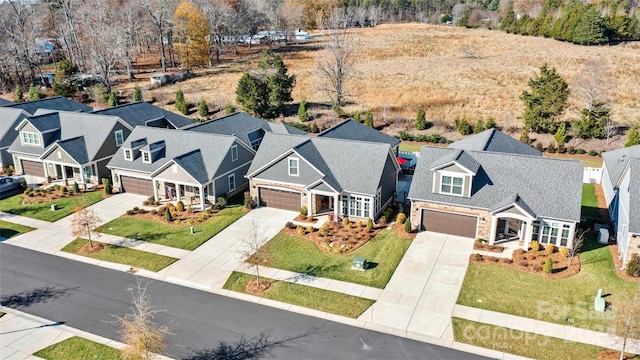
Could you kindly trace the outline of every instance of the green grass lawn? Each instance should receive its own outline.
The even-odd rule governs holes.
[[[53,222],[63,218],[71,214],[76,206],[82,203],[88,206],[103,200],[103,192],[99,191],[86,193],[68,198],[58,199],[54,201],[24,205],[21,204],[24,197],[23,195],[16,195],[0,201],[0,211],[28,217],[46,221]],[[51,205],[56,203],[58,210],[52,212]]]
[[[121,360],[121,354],[120,350],[80,337],[75,336],[50,346],[35,353],[35,356],[48,360],[88,359],[107,360]]]
[[[103,250],[90,254],[84,256],[100,260],[123,264],[156,272],[177,261],[178,259],[170,257],[133,249],[107,244],[102,244],[105,246]],[[76,239],[62,249],[62,251],[76,254],[84,245],[88,244],[88,240],[82,239]],[[93,241],[95,244],[99,242]]]
[[[190,234],[190,225],[170,225],[152,220],[130,217],[123,217],[117,218],[98,228],[97,231],[109,234],[161,244],[168,246],[192,251],[231,224],[246,214],[240,205],[233,205],[222,210],[205,222],[195,226],[195,234]]]
[[[360,315],[376,301],[332,291],[281,281],[275,281],[271,279],[261,277],[261,280],[272,281],[271,287],[262,293],[256,295],[266,298],[287,303],[347,317],[356,318]],[[225,289],[246,293],[245,288],[248,282],[257,278],[253,275],[236,272],[233,272],[224,285]]]
[[[601,215],[598,209],[598,200],[596,195],[595,184],[583,184],[582,201],[581,215],[594,218],[600,218]]]
[[[589,233],[585,238],[581,256],[582,267],[579,273],[568,278],[554,280],[494,264],[486,264],[470,263],[457,301],[458,304],[566,325],[570,325],[602,332],[608,332],[615,321],[615,310],[602,313],[594,311],[594,298],[601,287],[604,294],[610,294],[605,300],[612,303],[614,307],[619,306],[621,301],[630,299],[638,284],[620,279],[615,273],[612,259],[608,247],[598,244],[595,234]]]
[[[0,237],[6,239],[34,230],[33,228],[26,226],[5,221],[0,220]]]
[[[580,359],[596,359],[599,352],[606,349],[591,345],[568,341],[562,339],[491,325],[452,317],[454,337],[456,341],[494,350],[531,358],[543,360]]]
[[[328,254],[320,251],[313,242],[302,238],[281,233],[278,234],[266,244],[266,252],[270,262],[269,266],[305,274],[344,281],[380,288],[384,288],[410,244],[411,240],[402,239],[397,237],[394,231],[382,230],[374,238],[358,249],[348,254]],[[359,255],[363,256],[371,266],[364,272],[350,270],[354,258]]]
[[[427,145],[426,143],[414,142],[408,142],[404,141],[400,144],[399,149],[400,151],[415,152],[420,152],[420,150],[423,145]]]

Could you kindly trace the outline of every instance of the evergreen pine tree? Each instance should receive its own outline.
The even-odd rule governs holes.
[[[24,101],[24,97],[23,92],[19,85],[16,85],[14,95],[14,102],[19,103],[23,102]]]
[[[540,69],[540,75],[529,80],[530,91],[523,91],[520,98],[524,102],[525,110],[523,115],[525,127],[535,132],[554,132],[556,127],[555,121],[555,117],[562,113],[565,107],[570,91],[567,83],[557,72],[554,68],[549,68],[545,63]]]
[[[636,145],[640,145],[640,123],[635,123],[630,129],[627,135],[627,140],[624,147],[628,147]]]
[[[420,105],[416,116],[415,125],[416,130],[422,130],[426,129],[427,126],[426,121],[426,117],[424,107]]]
[[[554,135],[554,139],[558,146],[559,147],[565,144],[567,135],[566,132],[566,125],[563,121],[563,123],[561,123],[556,132]]]
[[[297,118],[302,122],[305,122],[309,120],[309,115],[307,109],[307,104],[305,99],[301,99],[298,110]]]
[[[204,98],[202,98],[199,103],[198,110],[198,112],[201,117],[207,117],[209,113],[209,109],[207,104]]]
[[[133,102],[138,102],[143,101],[141,90],[139,86],[137,84],[134,88],[132,99]]]
[[[185,100],[183,91],[179,88],[176,92],[175,97],[175,104],[176,110],[184,114],[188,113],[187,112],[187,105]]]
[[[40,93],[38,87],[32,84],[29,88],[28,95],[28,99],[31,101],[40,99]]]
[[[112,90],[109,94],[108,103],[109,107],[113,107],[118,105],[118,100],[115,92]]]
[[[365,125],[373,128],[374,126],[373,114],[371,110],[369,110],[366,112],[364,124]]]

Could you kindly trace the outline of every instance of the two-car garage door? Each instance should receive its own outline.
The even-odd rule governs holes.
[[[286,210],[299,211],[301,204],[301,193],[292,191],[259,187],[259,205],[261,206],[277,208]]]
[[[424,230],[466,237],[476,238],[477,216],[457,213],[446,212],[428,209],[422,209],[421,222],[420,229]]]
[[[45,173],[43,163],[41,162],[26,160],[21,160],[21,164],[22,172],[25,175],[30,175],[44,178],[45,177]]]
[[[152,180],[146,179],[137,178],[128,176],[121,176],[120,178],[122,190],[126,192],[142,195],[149,196],[154,196],[153,185]]]

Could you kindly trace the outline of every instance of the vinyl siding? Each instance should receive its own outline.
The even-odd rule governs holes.
[[[302,184],[304,185],[312,183],[320,179],[321,175],[305,161],[301,157],[293,155],[285,157],[261,172],[255,175],[256,178],[280,182],[296,184]],[[299,176],[288,176],[288,157],[295,157],[299,159]]]
[[[44,161],[57,163],[60,164],[65,164],[73,166],[78,166],[79,164],[70,156],[66,152],[62,150],[56,145],[46,158],[44,158]]]

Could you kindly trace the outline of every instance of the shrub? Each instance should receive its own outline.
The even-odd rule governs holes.
[[[397,216],[397,217],[396,221],[401,224],[404,224],[407,218],[405,213],[399,213]]]
[[[298,225],[296,229],[297,230],[297,234],[300,235],[304,235],[305,233],[305,228],[302,226]]]
[[[285,226],[289,229],[295,229],[296,227],[296,225],[291,222],[287,222]]]
[[[310,233],[313,233],[315,229],[313,226],[309,225],[308,227],[307,225],[306,231]]]
[[[169,207],[167,206],[165,209],[165,220],[170,223],[171,222],[173,221],[173,218]]]
[[[215,202],[214,206],[216,210],[221,210],[227,207],[228,204],[226,198],[222,196],[221,196],[216,199],[216,204]]]
[[[299,208],[299,211],[300,215],[306,216],[308,214],[308,210],[306,206],[303,206]]]
[[[257,204],[255,199],[251,196],[250,192],[245,192],[244,195],[244,207],[247,209],[252,209],[256,208]]]
[[[349,225],[349,221],[348,217],[344,217],[342,220],[342,224],[343,226],[347,226]]]
[[[562,257],[567,258],[568,258],[570,250],[565,246],[563,246],[559,248],[559,251]]]
[[[65,194],[68,192],[68,189],[65,187],[62,187],[61,191],[64,195]]]
[[[139,211],[139,207],[134,207],[133,210],[134,212],[138,212]]]
[[[555,246],[552,244],[550,244],[546,246],[545,249],[544,248],[546,254],[549,255],[553,254],[555,251]]]
[[[538,241],[532,241],[531,246],[532,251],[536,252],[539,251],[540,247],[540,245]]]
[[[199,102],[198,109],[198,114],[203,117],[204,117],[208,116],[209,112],[209,109],[207,104],[203,97]]]
[[[576,154],[584,154],[587,152],[584,149],[580,148],[576,148],[575,151]]]
[[[552,273],[553,269],[553,260],[550,256],[546,261],[544,265],[543,272],[547,274],[548,274]]]
[[[556,147],[555,142],[551,141],[548,145],[547,148],[547,152],[551,153],[555,153],[556,151]]]
[[[373,222],[371,218],[367,219],[366,227],[368,230],[372,230],[373,226]]]
[[[533,145],[533,147],[539,151],[543,151],[544,149],[542,143],[538,141],[536,141]]]
[[[309,115],[307,109],[307,104],[305,99],[304,98],[300,101],[297,115],[299,120],[302,122],[305,122],[309,120]]]
[[[384,215],[380,217],[378,221],[380,224],[385,225],[387,224],[387,220],[386,215],[385,217]]]
[[[111,195],[112,193],[112,186],[109,178],[102,178],[102,180],[101,181],[104,186],[104,191],[106,195]]]
[[[473,259],[476,261],[482,261],[483,257],[483,255],[476,253],[473,255]]]
[[[208,209],[207,207],[205,211],[207,215],[208,213],[209,215],[212,214],[213,209],[211,207],[208,207]]]
[[[183,201],[178,201],[176,204],[176,210],[180,212],[183,212],[185,209],[185,205]]]
[[[79,188],[79,184],[78,186],[77,182],[74,182],[72,186],[72,189],[74,193],[78,193],[80,191]]]
[[[145,214],[149,212],[145,209],[140,209],[139,208],[138,213],[143,214]]]
[[[566,152],[569,154],[575,154],[576,152],[576,150],[574,146],[568,146]]]
[[[626,266],[626,274],[629,276],[636,277],[640,277],[640,256],[637,254],[633,254],[628,262]]]
[[[387,220],[391,220],[393,216],[394,212],[393,208],[389,207],[387,207],[383,212],[383,214]]]
[[[235,110],[234,106],[230,103],[228,103],[225,108],[225,115],[229,115],[235,112]]]
[[[411,233],[412,231],[411,220],[407,218],[404,224],[404,231],[407,233]]]
[[[598,154],[598,152],[597,151],[592,149],[593,150],[589,150],[588,153],[589,156],[597,156]]]
[[[160,206],[157,210],[159,214],[164,214],[166,210],[167,207],[165,206]]]
[[[468,135],[472,133],[473,131],[472,127],[466,119],[456,119],[455,122],[457,130],[461,135]]]

